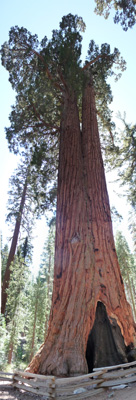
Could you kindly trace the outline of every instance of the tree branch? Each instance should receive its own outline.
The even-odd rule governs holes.
[[[64,79],[61,68],[59,65],[58,69],[58,73],[60,78],[63,85],[67,91],[68,93],[68,87]]]
[[[99,55],[95,58],[86,64],[82,69],[83,70],[87,69],[87,68],[98,60],[98,59],[106,57],[106,55],[100,55],[102,54]]]
[[[31,102],[30,105],[33,109],[36,116],[41,122],[41,126],[45,126],[45,128],[54,129],[56,129],[56,131],[60,129],[58,128],[60,127],[56,126],[51,127],[51,125],[47,124],[41,117],[34,104]]]
[[[23,48],[22,46],[21,49],[24,50],[25,50],[29,48],[30,52],[31,52],[37,56],[43,63],[44,64],[47,75],[50,80],[51,81],[52,81],[54,86],[61,91],[62,91],[62,89],[60,85],[56,82],[54,82],[51,72],[50,72],[48,67],[44,59],[44,57],[35,50],[29,47],[31,46],[27,45],[25,45],[27,46]]]

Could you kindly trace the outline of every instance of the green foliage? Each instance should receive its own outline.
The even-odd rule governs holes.
[[[24,263],[24,259],[21,258],[21,254],[18,254],[15,259],[10,268],[12,273],[10,279],[9,286],[7,290],[8,295],[7,299],[6,310],[7,330],[8,334],[8,342],[7,347],[8,361],[10,357],[9,357],[11,346],[12,348],[12,354],[17,354],[17,350],[20,339],[21,332],[23,332],[24,328],[25,321],[26,315],[25,316],[26,304],[26,295],[25,291],[26,291],[29,274],[28,266]]]
[[[27,298],[27,318],[25,328],[25,334],[26,342],[24,346],[24,352],[25,350],[24,358],[28,363],[30,360],[43,342],[44,341],[45,323],[46,298],[46,287],[43,283],[38,276],[36,280],[37,281],[32,281],[29,286],[29,290]]]
[[[89,71],[93,78],[93,82],[95,90],[95,97],[98,117],[99,117],[102,129],[111,132],[115,129],[115,125],[112,121],[112,113],[109,108],[109,103],[110,105],[113,99],[111,88],[109,83],[106,82],[109,77],[114,77],[116,82],[121,76],[121,74],[126,68],[126,63],[121,56],[119,51],[116,47],[111,54],[110,45],[106,43],[102,44],[100,49],[95,43],[92,39],[89,45],[88,55],[86,59],[85,68],[87,67],[87,75]],[[94,59],[97,62],[93,62]]]
[[[1,313],[0,318],[0,368],[5,370],[6,364],[6,349],[8,340],[8,336],[6,328],[6,324],[4,316]]]
[[[3,283],[3,280],[6,268],[8,256],[9,249],[8,251],[8,245],[6,244],[1,250],[1,264],[2,280]]]
[[[130,211],[129,216],[129,228],[132,238],[133,241],[134,253],[136,259],[136,227],[135,216],[135,212],[134,208]]]
[[[53,283],[54,265],[55,230],[55,216],[50,223],[49,232],[44,248],[42,256],[42,262],[40,266],[38,275],[36,279],[32,278],[28,266],[31,262],[29,246],[27,238],[18,246],[15,258],[10,268],[11,272],[9,287],[7,290],[8,296],[6,307],[6,322],[2,315],[0,319],[0,350],[1,368],[9,363],[13,368],[17,367],[21,368],[22,362],[24,363],[23,367],[25,367],[39,347],[44,341],[47,332],[51,303]],[[2,258],[4,263],[6,255],[7,245],[2,250]]]
[[[127,29],[132,27],[135,24],[136,20],[136,4],[135,0],[95,0],[96,4],[95,12],[99,15],[103,15],[107,19],[109,16],[110,12],[114,7],[115,11],[114,22],[118,23],[120,22],[122,26],[124,31],[127,31]]]
[[[55,231],[55,226],[53,222],[49,230],[48,237],[45,244],[42,256],[42,262],[40,266],[39,271],[37,278],[30,283],[29,288],[27,299],[27,318],[25,327],[25,331],[26,343],[24,346],[25,355],[24,356],[24,360],[29,362],[39,347],[44,341],[47,332],[51,303],[53,283],[54,263],[54,253]]]
[[[116,221],[121,222],[122,218],[123,219],[122,215],[118,212],[115,206],[114,205],[111,209],[111,212],[112,220],[116,222]]]
[[[119,263],[126,290],[126,293],[128,297],[128,299],[131,304],[134,314],[135,319],[136,317],[135,299],[136,291],[136,266],[135,259],[129,248],[128,244],[125,238],[122,233],[119,230],[116,235],[116,249]]]
[[[125,62],[120,56],[118,49],[114,49],[113,53],[110,52],[110,46],[107,44],[103,44],[100,49],[92,40],[89,45],[88,55],[84,67],[81,64],[81,47],[82,37],[79,31],[84,30],[85,26],[82,18],[69,14],[61,19],[60,30],[54,30],[50,42],[46,37],[39,43],[36,35],[33,35],[24,28],[12,27],[9,33],[9,39],[8,43],[4,43],[1,50],[2,62],[5,67],[9,72],[9,79],[17,94],[16,100],[16,104],[13,108],[10,117],[10,128],[5,128],[10,150],[17,152],[24,148],[25,154],[29,154],[29,164],[31,164],[30,180],[33,196],[34,204],[37,204],[36,209],[39,213],[43,212],[50,202],[55,200],[56,196],[56,173],[58,165],[58,157],[60,126],[63,104],[64,94],[68,91],[74,91],[78,98],[79,112],[81,107],[82,94],[83,88],[87,80],[92,76],[96,94],[97,113],[104,129],[108,129],[111,132],[114,127],[112,120],[112,115],[108,107],[112,100],[112,94],[110,86],[107,82],[107,78],[114,75],[118,79],[121,71],[125,70]],[[50,182],[54,183],[50,186]]]
[[[60,26],[60,30],[54,30],[53,33],[52,38],[48,45],[47,49],[49,58],[49,63],[51,60],[51,72],[53,76],[57,72],[58,77],[62,86],[62,76],[63,78],[64,86],[69,90],[75,90],[77,95],[81,89],[80,83],[82,83],[82,73],[80,55],[81,57],[81,47],[82,37],[79,32],[81,25],[85,26],[84,25],[82,18],[77,16],[73,16],[72,14],[68,14],[67,16],[63,17]],[[57,65],[57,71],[55,70]]]
[[[15,224],[15,226],[11,249],[15,248],[17,244],[17,232],[25,233],[30,241],[33,226],[35,218],[44,213],[47,208],[49,209],[55,205],[56,197],[56,176],[57,156],[54,160],[55,152],[53,149],[55,141],[51,143],[49,138],[48,140],[48,144],[40,142],[36,144],[33,143],[33,152],[31,153],[30,149],[23,151],[22,155],[23,159],[18,168],[10,180],[10,187],[8,207],[8,213],[7,220]],[[11,261],[13,260],[13,255]]]
[[[42,261],[40,265],[39,273],[40,277],[44,281],[48,282],[49,278],[52,280],[53,278],[54,259],[55,247],[55,229],[56,219],[54,216],[50,222],[49,226],[49,230],[47,239],[44,245],[44,247],[42,255]]]
[[[56,159],[55,162],[50,154],[42,153],[42,165],[38,166],[39,160],[39,155],[38,150],[35,149],[35,151],[31,157],[31,162],[29,157],[24,157],[13,174],[10,179],[10,186],[8,202],[7,206],[8,208],[7,222],[11,222],[13,227],[18,219],[21,218],[21,225],[20,229],[23,234],[27,235],[30,241],[35,220],[37,218],[47,210],[51,209],[55,206],[56,202],[56,193],[57,189],[56,184]],[[24,205],[22,210],[20,212],[20,207],[22,196],[23,191],[25,185],[27,185],[26,190]],[[49,183],[50,178],[51,179],[50,186]]]
[[[121,185],[125,185],[125,193],[127,196],[128,200],[132,207],[136,210],[136,125],[131,125],[126,123],[125,118],[121,119],[124,125],[124,129],[121,131],[120,136],[118,133],[118,138],[117,145],[115,144],[107,149],[108,158],[107,159],[112,166],[118,170],[118,174],[121,181]]]
[[[54,264],[55,244],[55,225],[56,221],[55,216],[51,221],[50,223],[48,237],[45,243],[42,255],[42,261],[40,267],[39,274],[42,281],[45,282],[46,286],[46,312],[45,331],[45,337],[46,335],[48,326],[48,322],[50,313],[52,294],[53,288]]]
[[[44,163],[47,156],[48,165],[52,166],[58,158],[59,137],[64,95],[68,92],[75,92],[78,100],[79,112],[81,108],[83,86],[92,75],[96,92],[96,100],[98,112],[102,125],[108,129],[112,129],[111,114],[108,107],[112,100],[112,95],[110,85],[106,82],[108,77],[114,74],[117,78],[121,74],[114,71],[114,65],[121,70],[125,70],[125,65],[124,61],[120,56],[118,49],[114,49],[114,53],[110,53],[110,46],[106,44],[102,44],[101,49],[92,41],[90,42],[87,60],[83,68],[81,64],[81,47],[82,37],[80,33],[81,27],[83,32],[85,26],[82,18],[69,14],[61,19],[60,30],[53,30],[52,39],[48,41],[46,37],[39,43],[36,35],[33,35],[24,28],[15,27],[10,30],[8,43],[4,43],[1,49],[2,63],[9,72],[9,79],[17,94],[16,100],[16,104],[13,108],[10,117],[10,127],[6,129],[6,134],[10,149],[16,153],[23,147],[32,154],[32,164],[37,168],[43,167],[47,170]],[[51,156],[54,157],[54,163],[51,162]]]
[[[127,274],[129,271],[129,276],[132,276],[136,282],[136,268],[133,255],[131,253],[127,242],[125,238],[121,232],[119,230],[116,235],[116,249],[120,266],[122,275],[124,280],[128,279],[127,278]]]
[[[74,91],[77,97],[80,118],[81,118],[82,98],[82,94],[84,86],[88,80],[92,77],[96,95],[96,99],[97,111],[100,123],[103,128],[103,137],[106,129],[111,132],[114,127],[112,120],[112,114],[108,107],[112,100],[112,94],[110,86],[107,82],[107,78],[114,75],[116,79],[121,76],[119,71],[125,70],[125,62],[120,56],[118,49],[114,49],[113,53],[110,52],[110,46],[107,44],[103,44],[100,49],[92,40],[89,45],[88,55],[84,67],[81,64],[81,47],[82,37],[80,32],[85,30],[85,25],[83,20],[76,15],[69,14],[61,19],[60,30],[54,30],[52,34],[52,39],[48,41],[46,37],[39,44],[37,35],[33,35],[24,28],[12,27],[9,33],[9,39],[8,43],[4,43],[1,50],[2,63],[9,73],[9,79],[17,94],[16,99],[16,104],[12,108],[10,116],[10,127],[6,129],[6,135],[9,145],[9,149],[15,153],[19,152],[22,154],[23,160],[20,166],[11,180],[11,188],[9,196],[9,211],[8,218],[16,218],[19,211],[19,201],[27,173],[27,193],[23,215],[22,226],[30,233],[32,227],[30,223],[34,220],[34,216],[40,216],[48,208],[52,209],[56,203],[57,183],[57,175],[59,152],[59,146],[60,126],[65,95]]]

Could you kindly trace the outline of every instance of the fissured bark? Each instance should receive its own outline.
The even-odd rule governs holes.
[[[117,258],[113,236],[109,202],[102,159],[96,114],[94,91],[91,81],[85,89],[83,97],[82,122],[82,132],[80,128],[76,96],[65,94],[64,109],[61,124],[60,150],[58,188],[56,234],[56,240],[53,295],[51,311],[47,336],[45,342],[29,365],[28,370],[35,373],[52,374],[59,376],[80,374],[89,372],[86,357],[86,349],[89,335],[94,323],[97,303],[101,302],[105,305],[108,317],[116,320],[127,346],[134,342],[135,334],[135,327],[130,306],[126,300],[123,283]]]

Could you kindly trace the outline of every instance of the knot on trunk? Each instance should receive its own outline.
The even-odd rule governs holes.
[[[80,236],[80,234],[76,232],[72,237],[70,241],[72,243],[70,244],[75,244],[81,241]]]

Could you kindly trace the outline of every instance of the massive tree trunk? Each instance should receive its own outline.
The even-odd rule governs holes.
[[[102,158],[96,113],[94,90],[91,82],[86,89],[83,98],[83,150],[84,162],[85,180],[87,189],[88,205],[88,210],[90,205],[90,215],[93,240],[93,246],[95,261],[94,276],[94,280],[92,283],[93,292],[92,293],[92,298],[94,298],[94,305],[91,314],[94,320],[94,313],[96,309],[96,305],[99,300],[105,304],[107,311],[109,317],[114,317],[119,325],[127,346],[134,340],[135,332],[135,328],[131,308],[126,300],[125,292],[115,248],[112,226],[109,201]]]
[[[18,238],[20,230],[22,215],[23,213],[26,196],[27,186],[27,177],[23,188],[23,190],[20,204],[19,211],[16,222],[13,236],[9,253],[7,263],[4,277],[3,281],[2,290],[2,303],[1,310],[2,314],[4,314],[7,300],[7,291],[6,291],[9,285],[11,271],[10,270],[10,266],[14,259],[15,254],[17,246]]]
[[[116,326],[116,334],[112,333],[113,329],[109,329],[114,342],[117,342],[116,350],[119,355],[118,360],[127,361],[125,350],[127,346],[134,342],[135,334],[135,328],[130,306],[127,302],[116,253],[113,236],[109,202],[100,145],[96,115],[94,92],[91,82],[86,88],[83,95],[82,126],[82,133],[80,129],[79,118],[76,99],[74,95],[65,95],[63,116],[61,124],[60,151],[58,189],[56,235],[55,263],[54,274],[54,283],[52,303],[48,333],[45,341],[29,366],[29,371],[44,374],[65,375],[72,375],[85,373],[94,366],[98,366],[97,359],[98,348],[94,356],[91,352],[91,345],[89,345],[90,333],[96,320],[100,320],[99,314],[101,309],[103,314],[107,316],[108,323]],[[90,351],[90,356],[94,360],[90,369],[88,357]],[[103,303],[103,307],[99,309],[96,314],[97,303]],[[120,345],[120,335],[124,338],[125,345]],[[104,363],[109,363],[106,358]]]

